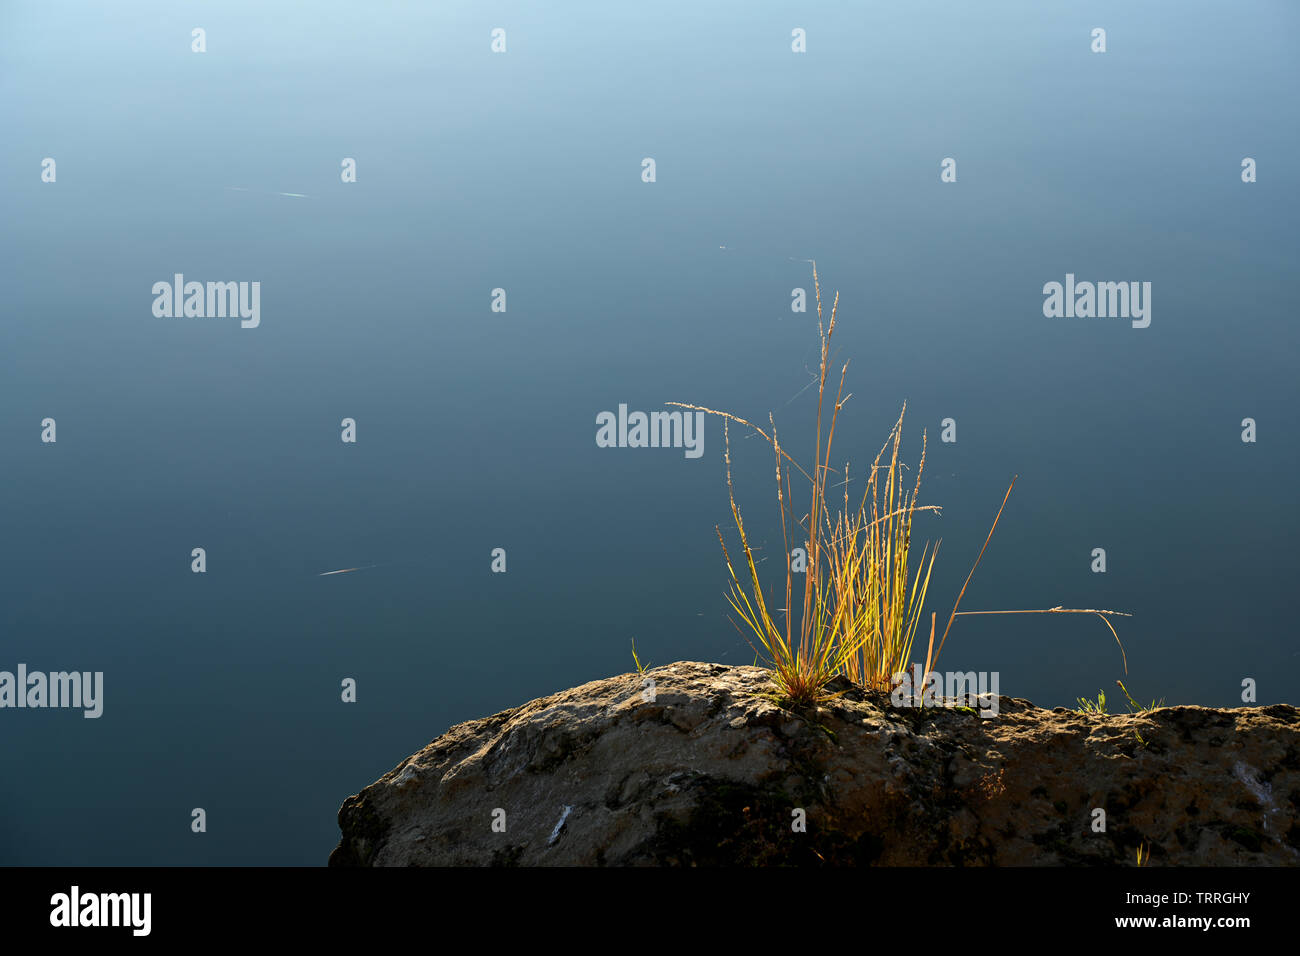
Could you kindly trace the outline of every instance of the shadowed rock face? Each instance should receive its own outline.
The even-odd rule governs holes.
[[[840,681],[844,696],[815,710],[796,712],[778,705],[764,669],[683,662],[647,671],[657,687],[651,703],[636,673],[595,681],[452,729],[343,804],[338,817],[343,838],[330,857],[330,865],[1133,865],[1138,846],[1149,845],[1152,865],[1300,865],[1300,712],[1288,705],[1224,710],[1171,706],[1144,716],[1094,717],[1002,696],[998,716],[984,719],[968,709],[892,709],[887,695],[865,693]],[[1105,810],[1105,833],[1093,832],[1094,807]],[[504,833],[492,829],[497,809],[504,810]],[[807,820],[805,833],[794,830],[799,809]]]

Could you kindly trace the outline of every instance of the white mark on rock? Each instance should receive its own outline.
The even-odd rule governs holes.
[[[1234,774],[1247,788],[1262,806],[1269,808],[1273,808],[1273,800],[1270,786],[1258,780],[1258,772],[1243,762],[1237,762],[1233,767]]]
[[[547,847],[551,846],[555,844],[567,819],[572,811],[573,807],[565,804],[563,811],[548,840]]]
[[[1274,817],[1280,812],[1274,800],[1271,786],[1259,779],[1259,772],[1244,762],[1238,761],[1233,768],[1234,775],[1249,790],[1266,812],[1263,822],[1263,829],[1270,837],[1277,838],[1274,825]],[[1296,850],[1288,846],[1287,848],[1293,856],[1298,856]]]
[[[400,788],[408,785],[416,781],[417,777],[415,764],[410,762],[393,781],[393,785]]]

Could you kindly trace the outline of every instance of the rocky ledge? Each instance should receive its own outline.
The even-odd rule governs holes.
[[[338,815],[342,836],[329,865],[1133,865],[1139,848],[1149,848],[1151,865],[1300,865],[1300,711],[1288,704],[1223,710],[1191,706],[1169,707],[1133,716],[1091,716],[1002,696],[995,718],[960,708],[893,708],[887,695],[866,693],[844,682],[832,686],[844,695],[804,713],[780,706],[764,669],[684,662],[589,683],[452,729],[343,804]]]

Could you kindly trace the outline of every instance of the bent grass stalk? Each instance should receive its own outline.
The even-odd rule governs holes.
[[[832,517],[825,493],[838,414],[850,396],[842,392],[849,363],[843,365],[823,445],[823,427],[830,340],[836,327],[838,292],[825,325],[816,263],[812,263],[821,349],[818,386],[815,462],[811,476],[781,446],[771,414],[770,432],[734,414],[687,403],[665,404],[723,417],[725,462],[730,507],[744,558],[748,584],[742,583],[720,528],[716,528],[730,577],[729,603],[768,656],[778,692],[793,703],[807,705],[828,697],[825,687],[838,673],[871,690],[890,691],[894,675],[909,669],[916,630],[921,617],[939,545],[924,545],[914,576],[910,569],[912,524],[917,511],[940,511],[939,505],[917,505],[926,454],[925,432],[916,479],[910,494],[903,488],[900,449],[905,406],[872,465],[860,504],[850,511],[847,463],[843,510]],[[771,445],[775,456],[777,493],[786,568],[785,603],[775,617],[765,598],[752,548],[735,495],[729,439],[729,423],[746,425]],[[1112,632],[1124,655],[1123,645],[1106,616],[1128,614],[1106,610],[1054,607],[1049,609],[962,612],[959,605],[988,546],[1015,483],[1013,478],[987,537],[957,597],[939,644],[935,648],[936,616],[933,612],[924,674],[932,672],[957,616],[988,614],[1085,613],[1098,615]],[[797,590],[790,555],[790,508],[794,505],[787,463],[811,483],[811,504],[805,520],[792,522],[804,532],[807,560],[798,627],[794,623],[793,604]],[[880,464],[888,449],[889,464]]]

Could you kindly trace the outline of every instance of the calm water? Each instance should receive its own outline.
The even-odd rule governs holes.
[[[1250,676],[1263,703],[1291,700],[1300,666],[1290,594],[1299,574],[1294,310],[1297,11],[1291,3],[1058,5],[933,3],[866,11],[839,4],[662,4],[618,11],[605,4],[230,3],[199,8],[20,2],[0,8],[4,304],[0,353],[0,669],[104,671],[104,716],[91,721],[70,710],[0,710],[0,862],[15,864],[322,864],[337,839],[337,805],[453,724],[632,667],[630,640],[653,665],[684,659],[752,663],[753,652],[728,621],[715,525],[728,523],[719,423],[709,420],[704,453],[595,447],[596,413],[687,400],[777,422],[793,452],[811,458],[815,320],[790,310],[792,288],[811,288],[810,258],[842,298],[836,355],[853,360],[837,456],[866,464],[906,400],[909,457],[930,432],[927,500],[945,508],[921,530],[943,541],[931,596],[945,616],[1013,474],[1020,480],[963,608],[1094,607],[1121,609],[1132,691],[1176,703],[1233,706]],[[1069,706],[1124,676],[1113,639],[1095,618],[961,618],[942,666],[1000,672],[1002,693]],[[1044,318],[1042,285],[1065,278],[1152,282],[1152,322]],[[261,321],[155,318],[151,286],[180,272],[190,279],[261,282]],[[769,451],[733,432],[736,482],[775,586],[782,572]],[[1092,27],[1108,29],[1108,53],[1089,52]],[[207,810],[208,833],[190,833],[191,808]],[[943,157],[958,160],[957,183],[938,181]],[[1259,182],[1240,182],[1244,156],[1258,160]],[[807,29],[808,53],[790,52],[792,28]],[[489,52],[495,26],[507,28],[507,54]],[[357,159],[357,183],[340,183],[342,158]],[[207,53],[189,52],[193,27],[207,30]],[[957,420],[956,444],[936,440],[946,417]],[[495,547],[507,549],[507,574],[488,570]],[[357,420],[358,442],[340,442],[342,418]],[[342,678],[357,680],[357,703],[340,702]],[[207,573],[189,571],[194,547],[207,549]],[[1242,418],[1258,421],[1258,442],[1240,441]],[[57,443],[40,442],[43,418],[57,419]],[[57,182],[40,182],[42,158],[57,160]],[[656,159],[657,182],[641,182],[641,158]],[[507,312],[489,310],[495,287],[507,289]],[[1089,570],[1096,547],[1107,552],[1106,574]]]

